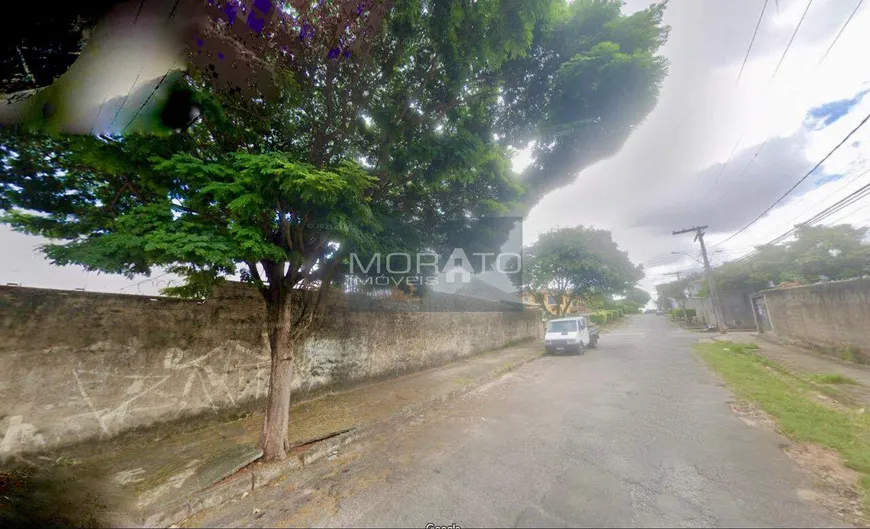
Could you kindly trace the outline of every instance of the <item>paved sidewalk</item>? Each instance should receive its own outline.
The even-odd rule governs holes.
[[[845,361],[810,351],[799,347],[777,343],[767,338],[752,332],[730,332],[726,335],[716,335],[714,339],[744,343],[751,342],[757,344],[760,348],[757,353],[776,362],[795,374],[806,376],[816,374],[839,374],[855,380],[859,384],[837,384],[837,390],[858,402],[870,405],[870,367]]]
[[[84,444],[29,458],[50,474],[54,468],[63,467],[76,476],[89,476],[87,483],[102,494],[111,489],[122,508],[121,525],[171,523],[173,504],[219,482],[260,457],[261,451],[255,448],[262,427],[263,413],[257,412],[229,422],[202,421],[202,426],[187,426],[183,432],[168,432],[160,427],[101,442]],[[306,443],[384,421],[399,414],[414,411],[456,395],[540,356],[543,348],[537,340],[481,354],[443,366],[363,386],[344,392],[331,394],[292,406],[290,414],[290,445]],[[291,451],[291,460],[283,464],[285,471],[309,463],[305,450],[313,447],[309,444]],[[191,500],[181,502],[181,510],[191,510]],[[250,490],[250,475],[247,482]]]

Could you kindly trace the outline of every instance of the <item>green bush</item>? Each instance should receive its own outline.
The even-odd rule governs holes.
[[[679,320],[693,320],[696,316],[696,309],[685,309],[678,308],[670,310],[670,315],[672,319]]]
[[[610,313],[612,311],[604,310],[600,310],[593,313],[590,318],[594,317],[593,321],[602,325],[606,323],[615,319]]]

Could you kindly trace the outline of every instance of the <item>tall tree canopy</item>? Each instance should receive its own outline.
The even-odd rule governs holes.
[[[559,317],[572,302],[591,298],[609,299],[613,294],[626,295],[644,275],[642,267],[631,262],[626,252],[619,249],[608,230],[579,227],[556,229],[542,234],[535,244],[525,250],[522,270],[513,276],[515,282],[520,283],[523,290],[531,294],[542,309],[551,312],[545,301],[547,296],[554,296],[556,303],[551,314]]]
[[[444,253],[472,242],[498,245],[505,235],[475,228],[481,219],[519,209],[524,194],[509,166],[510,146],[538,137],[538,176],[527,181],[539,193],[563,175],[613,151],[650,107],[664,71],[664,60],[651,56],[664,40],[660,4],[626,18],[619,14],[619,1],[422,0],[309,2],[298,0],[260,14],[263,2],[209,7],[190,52],[193,65],[172,90],[198,109],[196,119],[173,135],[148,134],[133,125],[125,137],[53,136],[25,130],[4,129],[0,148],[0,206],[7,212],[3,219],[18,230],[56,239],[43,250],[57,264],[80,264],[91,270],[132,275],[163,267],[185,276],[188,282],[171,294],[202,296],[222,277],[236,273],[259,288],[265,302],[272,363],[262,445],[267,459],[285,458],[293,358],[298,345],[316,326],[317,317],[350,252],[435,250]],[[602,231],[576,228],[564,242],[576,245],[567,285],[576,293],[623,291],[643,275]],[[541,264],[560,246],[547,247],[554,234],[535,248]],[[242,85],[223,74],[240,68],[250,74]]]

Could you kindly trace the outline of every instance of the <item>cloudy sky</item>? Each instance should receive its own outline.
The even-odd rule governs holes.
[[[787,191],[870,112],[870,96],[861,97],[870,87],[870,5],[862,6],[821,66],[819,61],[854,8],[857,0],[815,0],[774,79],[770,79],[809,1],[791,0],[770,0],[739,85],[736,81],[764,0],[671,0],[664,20],[673,28],[664,52],[672,64],[657,107],[618,154],[581,172],[574,184],[550,194],[527,216],[523,238],[530,242],[547,229],[583,224],[611,230],[620,246],[647,268],[647,277],[640,286],[651,291],[654,285],[674,278],[665,273],[699,268],[693,258],[671,255],[673,251],[699,255],[691,234],[673,236],[671,231],[698,225],[709,225],[707,244],[712,247],[750,222]],[[741,234],[715,248],[714,264],[739,256],[772,239],[870,181],[870,162],[870,123],[768,215]],[[829,218],[829,221],[870,224],[870,199]],[[649,1],[628,1],[627,11],[644,7]]]
[[[707,242],[715,248],[714,264],[743,255],[758,244],[767,242],[870,181],[870,124],[857,132],[835,155],[767,215],[738,236],[716,246],[768,208],[870,113],[870,3],[861,7],[823,63],[821,59],[858,0],[815,0],[773,80],[772,76],[809,0],[770,0],[750,56],[738,84],[738,75],[764,0],[671,0],[665,18],[673,30],[663,53],[672,61],[657,107],[618,154],[580,172],[574,184],[551,193],[530,213],[524,224],[523,240],[527,245],[548,229],[582,224],[611,230],[620,246],[648,270],[641,287],[649,290],[670,278],[665,273],[699,268],[693,258],[671,254],[683,251],[697,257],[698,249],[691,235],[671,236],[671,230],[709,224]],[[0,225],[0,243],[4,250],[0,268],[0,283],[13,282],[31,286],[152,294],[172,279],[168,276],[130,280],[121,277],[91,274],[74,267],[54,268],[34,250],[41,240],[12,232]],[[869,199],[842,211],[825,221],[870,225]],[[140,70],[131,68],[126,76],[113,67],[113,80],[124,93]],[[628,0],[626,12],[646,7],[650,0]],[[165,52],[161,64],[149,66],[158,70],[175,59]],[[529,161],[521,156],[515,162],[519,168]]]

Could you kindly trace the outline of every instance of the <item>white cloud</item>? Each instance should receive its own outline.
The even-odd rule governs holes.
[[[769,79],[806,5],[806,1],[781,1],[778,16],[771,1],[739,85],[735,82],[763,2],[703,1],[670,1],[665,20],[673,29],[665,53],[672,62],[657,108],[627,142],[620,154],[581,171],[576,182],[545,197],[526,219],[524,239],[530,243],[543,231],[554,226],[593,225],[613,231],[614,237],[635,261],[646,263],[649,275],[640,286],[652,292],[652,285],[673,279],[661,273],[698,268],[693,260],[671,255],[672,251],[698,253],[691,235],[671,236],[671,230],[709,223],[711,244],[726,238],[773,203],[858,123],[870,110],[870,97],[833,124],[819,131],[805,125],[808,110],[830,102],[848,99],[869,86],[870,64],[864,58],[870,46],[870,8],[860,10],[821,67],[818,63],[853,7],[852,1],[816,0],[774,80]],[[870,174],[814,185],[823,176],[844,172],[870,158],[870,125],[855,136],[865,143],[845,146],[790,197],[757,224],[722,247],[728,251],[715,255],[714,263],[737,256],[789,229],[794,218],[806,219],[870,180]],[[842,211],[842,221],[868,223],[861,213],[867,202]],[[773,138],[745,173],[740,171],[767,137]],[[739,145],[720,180],[713,186],[721,167],[740,139]]]

